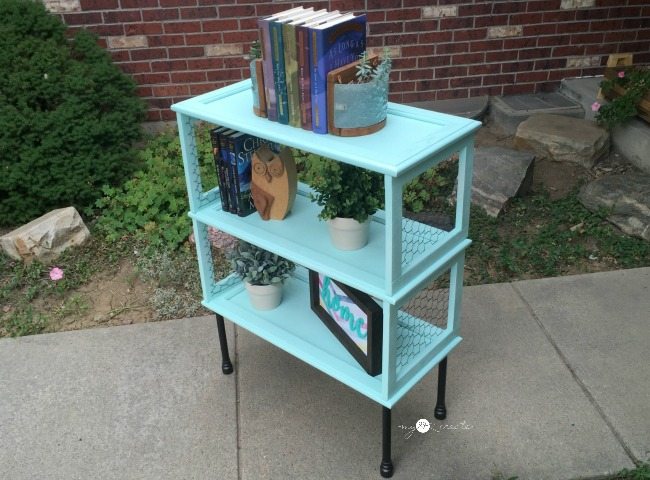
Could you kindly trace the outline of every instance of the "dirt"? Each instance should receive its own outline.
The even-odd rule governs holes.
[[[123,260],[116,272],[103,272],[95,276],[89,283],[70,293],[57,305],[49,305],[56,313],[50,317],[48,331],[63,331],[90,328],[98,326],[113,326],[147,322],[156,320],[155,310],[149,305],[149,300],[155,288],[152,284],[143,281],[137,276],[131,263]],[[45,308],[44,304],[36,307]]]

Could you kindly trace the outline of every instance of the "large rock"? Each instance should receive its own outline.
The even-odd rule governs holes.
[[[650,241],[650,175],[635,173],[626,173],[626,174],[606,176],[600,178],[582,188],[578,197],[584,206],[593,211],[605,208],[611,211],[607,219],[626,233]]]
[[[532,182],[535,155],[531,152],[514,150],[496,146],[476,148],[474,156],[474,166],[472,186],[472,203],[481,207],[491,216],[496,217],[503,210],[513,197],[524,194],[530,189]]]
[[[54,210],[5,235],[0,238],[0,246],[10,256],[18,260],[30,261],[37,259],[44,263],[49,263],[60,255],[63,251],[72,246],[81,244],[91,235],[74,207],[68,207]]]
[[[589,121],[565,116],[544,114],[536,114],[520,124],[516,132],[515,143],[519,146],[531,148],[541,156],[544,156],[556,161],[577,163],[587,168],[591,168],[598,160],[609,152],[610,141],[608,132]]]

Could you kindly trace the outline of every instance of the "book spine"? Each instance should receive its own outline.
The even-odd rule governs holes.
[[[308,38],[309,32],[308,27],[298,26],[296,29],[296,34],[298,69],[299,97],[300,107],[300,125],[303,129],[312,130],[311,106],[310,73],[310,67],[309,44]]]
[[[217,128],[210,130],[210,136],[214,160],[215,169],[217,174],[219,185],[219,192],[223,211],[229,211],[229,204],[225,177],[221,155],[219,139],[219,131],[223,131],[223,128]]]
[[[283,30],[284,56],[285,64],[289,125],[300,128],[300,98],[298,80],[298,72],[297,49],[295,32],[297,28],[293,25],[285,24],[282,26]]]
[[[360,54],[365,50],[366,40],[366,15],[361,15],[324,30],[313,29],[312,41],[310,48],[317,50],[311,54],[311,60],[317,65],[312,70],[312,125],[315,133],[327,133],[327,74],[332,70],[358,60]]]
[[[273,67],[273,72],[277,105],[277,122],[284,124],[288,124],[289,119],[288,112],[288,108],[286,82],[286,75],[284,61],[284,48],[282,30],[282,24],[275,22],[269,22],[269,28],[271,40]]]
[[[237,172],[237,163],[236,142],[233,135],[228,139],[229,157],[229,172],[231,180],[231,188],[230,190],[232,202],[234,205],[232,212],[239,215],[240,210],[239,197],[239,180]]]
[[[326,113],[327,105],[325,91],[326,93],[326,72],[323,72],[324,68],[324,60],[323,56],[324,44],[324,34],[322,30],[311,29],[310,34],[309,42],[311,73],[311,96],[312,118],[312,130],[316,133],[323,134],[327,134],[327,120]]]
[[[270,21],[261,18],[257,20],[260,33],[260,39],[262,52],[264,88],[267,117],[270,120],[277,121],[277,99],[275,91],[271,40],[269,28]]]
[[[236,199],[233,190],[234,185],[233,181],[232,170],[230,166],[231,160],[231,154],[229,137],[235,132],[230,131],[221,135],[220,138],[222,158],[222,163],[224,171],[224,176],[226,181],[228,201],[229,203],[229,212],[236,213]]]
[[[239,216],[247,216],[256,211],[251,195],[252,167],[252,156],[257,147],[261,144],[259,139],[251,135],[246,134],[236,138],[235,150],[237,159],[237,190],[239,207],[237,212]]]

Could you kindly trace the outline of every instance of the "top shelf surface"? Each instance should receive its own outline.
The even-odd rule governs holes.
[[[482,124],[473,120],[389,102],[386,126],[376,133],[358,137],[343,137],[327,134],[320,134],[272,121],[256,116],[253,111],[250,79],[171,105],[172,110],[194,118],[254,135],[282,144],[395,177],[399,176],[417,164],[476,131]]]

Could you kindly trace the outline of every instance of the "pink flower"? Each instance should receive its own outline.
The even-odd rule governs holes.
[[[52,281],[57,281],[62,279],[64,275],[63,270],[57,267],[55,267],[50,270],[49,275]]]
[[[618,74],[618,78],[624,78],[625,76],[625,72],[623,71],[619,71]]]
[[[599,102],[594,102],[591,106],[592,111],[595,112],[596,112],[600,109],[601,105]]]

